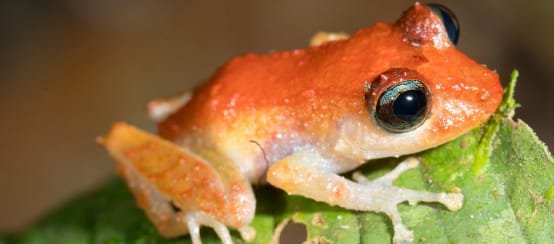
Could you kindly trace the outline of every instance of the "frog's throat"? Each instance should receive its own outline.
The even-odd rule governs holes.
[[[357,116],[353,116],[344,118],[339,122],[337,140],[334,146],[335,152],[345,157],[357,160],[368,160],[389,157],[397,157],[403,155],[411,154],[433,147],[433,143],[428,139],[429,137],[424,135],[429,125],[426,123],[422,124],[418,129],[412,131],[401,133],[395,133],[389,132],[379,127],[376,123],[372,123],[366,118],[361,118]]]

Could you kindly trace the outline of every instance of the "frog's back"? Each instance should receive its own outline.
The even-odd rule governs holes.
[[[178,140],[191,134],[206,136],[206,130],[213,130],[214,126],[221,128],[231,129],[245,122],[239,122],[256,113],[278,107],[286,101],[291,94],[302,90],[300,82],[294,82],[299,78],[294,76],[299,68],[294,65],[305,57],[305,50],[274,53],[266,55],[247,54],[233,58],[216,72],[209,81],[196,89],[190,101],[184,106],[159,124],[160,133],[163,137],[173,140]]]
[[[188,134],[193,134],[216,124],[223,125],[229,129],[236,128],[240,122],[242,127],[246,118],[248,126],[259,126],[258,132],[266,132],[271,128],[276,129],[281,126],[304,127],[296,123],[321,125],[329,119],[336,120],[338,115],[349,113],[359,113],[364,110],[363,97],[364,93],[363,86],[386,68],[395,65],[401,67],[414,67],[421,63],[416,50],[408,48],[392,25],[378,24],[370,28],[361,30],[349,39],[331,42],[306,49],[278,52],[263,55],[247,54],[233,58],[218,70],[216,74],[205,84],[195,91],[191,100],[183,107],[159,125],[161,135],[172,140],[177,140]],[[405,56],[416,57],[407,60]],[[263,119],[271,114],[272,118]]]

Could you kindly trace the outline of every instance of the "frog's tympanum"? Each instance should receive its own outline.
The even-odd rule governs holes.
[[[457,137],[484,122],[496,110],[502,95],[498,74],[460,52],[455,46],[458,36],[457,21],[444,6],[415,4],[394,24],[379,23],[352,35],[321,33],[314,38],[310,48],[256,55],[250,53],[235,57],[222,66],[206,83],[192,92],[170,99],[158,99],[147,104],[151,115],[158,123],[159,135],[150,134],[124,123],[116,123],[102,142],[116,161],[118,172],[126,181],[140,205],[163,237],[173,237],[189,233],[194,243],[200,243],[199,226],[212,227],[224,243],[232,243],[228,228],[236,228],[245,240],[251,240],[256,232],[248,226],[254,216],[256,203],[251,184],[268,183],[287,192],[352,210],[382,212],[391,218],[396,242],[412,242],[415,235],[403,225],[396,205],[405,201],[439,202],[453,211],[463,206],[463,193],[436,193],[422,192],[393,186],[392,182],[403,172],[418,165],[417,159],[409,158],[383,177],[371,181],[356,173],[352,180],[339,175],[352,170],[373,159],[411,154],[440,145]]]

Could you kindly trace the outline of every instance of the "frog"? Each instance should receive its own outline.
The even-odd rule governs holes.
[[[392,183],[405,171],[418,167],[419,159],[409,155],[441,145],[454,139],[487,121],[499,105],[502,95],[502,87],[497,73],[472,59],[456,48],[459,31],[456,18],[449,9],[441,5],[427,5],[416,2],[394,23],[378,23],[351,34],[318,33],[307,48],[261,54],[247,53],[232,58],[217,70],[207,82],[193,90],[174,97],[152,100],[147,106],[150,115],[158,126],[158,134],[147,132],[124,122],[116,122],[100,141],[115,160],[118,174],[123,177],[138,203],[162,237],[170,238],[188,234],[194,243],[202,243],[199,230],[202,226],[212,228],[223,243],[233,243],[229,229],[236,229],[244,240],[252,241],[256,231],[250,226],[256,210],[256,200],[252,186],[269,184],[286,192],[354,211],[384,213],[391,219],[393,230],[392,242],[409,243],[415,241],[414,233],[403,224],[397,205],[403,202],[437,202],[453,212],[463,207],[463,194],[460,190],[451,192],[424,192],[396,186]],[[345,174],[377,159],[407,156],[392,170],[379,178],[371,180],[356,172],[349,178]]]

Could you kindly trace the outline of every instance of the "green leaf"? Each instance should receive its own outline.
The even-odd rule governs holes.
[[[450,211],[440,204],[422,204],[410,205],[406,203],[399,206],[403,221],[415,234],[417,242],[440,243],[518,243],[522,242],[539,243],[551,243],[554,239],[554,160],[545,146],[525,123],[511,119],[514,110],[518,105],[512,97],[518,72],[514,71],[512,81],[506,90],[502,104],[489,122],[449,143],[416,155],[422,159],[421,166],[404,173],[394,184],[422,191],[449,192],[459,190],[465,195],[464,206],[460,211]],[[115,178],[94,192],[83,196],[71,202],[52,213],[16,239],[0,238],[0,242],[41,243],[191,243],[187,236],[165,241],[158,236],[153,226],[136,206],[133,198],[121,180]],[[308,240],[314,243],[377,243],[391,242],[393,232],[390,220],[384,214],[351,211],[317,202],[298,196],[288,196],[278,189],[266,186],[255,190],[258,202],[257,211],[253,224],[257,232],[255,243],[267,243],[272,240],[274,229],[281,223],[285,223],[289,220],[305,225]],[[403,158],[378,160],[365,166],[360,170],[370,178],[376,178],[391,170]],[[202,238],[205,243],[220,243],[212,230],[203,229]],[[236,232],[231,232],[236,243],[243,243]],[[286,230],[281,235],[288,235]]]

